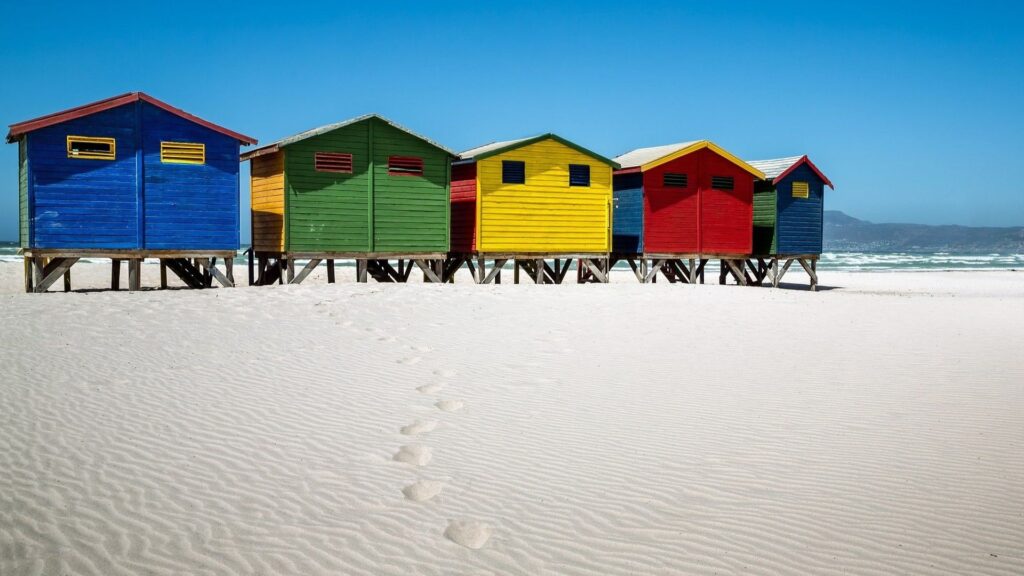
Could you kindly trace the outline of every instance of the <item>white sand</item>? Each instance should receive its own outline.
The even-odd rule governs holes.
[[[0,279],[0,574],[982,574],[1024,574],[1024,274],[1008,272],[843,274],[822,272],[823,292],[723,286],[639,285],[620,274],[613,285],[520,286],[327,284],[222,290],[21,294],[21,264],[1,263]],[[87,263],[74,268],[76,286],[104,286],[109,267]],[[156,266],[146,266],[146,282],[154,286]]]

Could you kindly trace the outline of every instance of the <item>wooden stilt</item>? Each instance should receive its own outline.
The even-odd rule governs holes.
[[[233,259],[229,257],[224,258],[225,275],[231,287],[235,287],[235,283],[233,271]]]
[[[129,285],[129,291],[136,291],[141,290],[141,269],[142,259],[136,258],[128,259]]]
[[[289,284],[299,284],[316,269],[321,261],[320,259],[310,259],[297,276],[291,278],[292,274],[290,268],[289,280]]]
[[[362,283],[367,283],[368,261],[364,259],[357,259],[357,282]]]
[[[112,269],[111,286],[112,290],[119,290],[120,278],[120,268],[121,268],[119,259],[112,259]]]
[[[160,259],[160,289],[168,289],[167,265],[164,259]]]
[[[64,280],[64,292],[71,292],[71,277],[70,266],[63,274]]]
[[[329,284],[334,284],[336,279],[335,274],[335,263],[334,259],[327,259],[327,280]]]
[[[33,279],[33,262],[32,264],[33,257],[23,256],[24,268],[24,287],[26,293],[32,293],[34,284]]]

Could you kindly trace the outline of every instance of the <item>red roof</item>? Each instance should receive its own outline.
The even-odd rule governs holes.
[[[812,163],[806,154],[802,158],[773,179],[776,181],[780,181],[793,171],[798,167],[805,164],[827,185],[834,190],[834,187],[830,180]]]
[[[256,139],[227,129],[202,119],[141,92],[131,92],[30,120],[10,125],[7,139],[8,143],[16,141],[21,135],[46,127],[114,108],[141,100],[151,104],[180,117],[230,137],[234,138],[243,144],[252,145],[257,143]]]

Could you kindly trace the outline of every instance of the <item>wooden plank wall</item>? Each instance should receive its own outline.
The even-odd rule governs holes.
[[[28,161],[32,222],[31,248],[132,249],[141,248],[136,133],[136,105],[126,105],[33,131],[28,140]],[[67,158],[67,135],[113,137],[117,143],[115,160]]]
[[[753,200],[753,253],[761,255],[766,254],[774,254],[776,250],[776,193],[773,183],[766,181],[757,181],[755,185]]]
[[[477,192],[477,178],[476,163],[469,163],[452,166],[451,177],[451,251],[461,253],[470,253],[476,250],[475,234],[476,230]]]
[[[373,239],[372,250],[380,252],[414,253],[419,252],[447,252],[449,245],[449,196],[450,156],[444,151],[385,122],[371,118],[373,125],[374,184],[373,207]],[[401,175],[390,175],[388,169],[389,156],[404,156],[417,157],[423,160],[423,176]]]
[[[284,160],[286,178],[287,210],[287,250],[300,252],[335,251],[367,251],[371,249],[369,234],[370,200],[370,163],[369,122],[360,122],[289,145]],[[313,157],[318,152],[352,153],[352,173],[316,172]]]
[[[613,175],[613,252],[632,254],[643,252],[644,220],[644,201],[643,174],[638,172]]]
[[[820,254],[822,250],[822,226],[824,183],[807,165],[801,165],[788,175],[782,181],[775,183],[778,196],[777,236],[778,252],[786,254]],[[809,198],[792,198],[792,181],[805,181],[809,183]]]
[[[29,225],[29,203],[28,180],[27,143],[28,136],[26,133],[18,143],[19,161],[19,246],[24,247],[30,246],[29,241],[30,228]]]
[[[611,229],[612,170],[609,165],[554,140],[548,139],[481,160],[477,163],[480,186],[481,217],[477,236],[478,250],[486,252],[579,252],[602,253],[611,250]],[[502,184],[502,160],[525,161],[526,184]],[[569,187],[568,164],[585,164],[590,166],[592,184],[588,187]]]
[[[235,139],[141,101],[141,134],[144,162],[144,247],[150,249],[173,250],[237,250],[239,245],[239,210],[238,163],[239,143]],[[162,141],[201,143],[205,145],[205,162],[201,164],[166,163],[161,161],[160,150]]]
[[[286,249],[284,219],[285,210],[284,183],[284,151],[251,159],[251,199],[253,248],[258,251],[275,252],[282,252]]]

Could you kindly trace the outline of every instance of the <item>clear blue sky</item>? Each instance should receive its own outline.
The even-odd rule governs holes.
[[[554,1],[524,4],[389,2],[342,3],[276,2],[77,3],[3,2],[0,28],[0,110],[5,125],[124,92],[141,90],[210,120],[264,141],[368,112],[378,112],[455,149],[542,132],[555,132],[603,154],[614,155],[638,147],[706,137],[750,160],[807,153],[837,184],[826,205],[869,220],[980,225],[1024,225],[1024,186],[1019,171],[1024,160],[1024,9],[1015,4],[951,4],[775,2],[564,3]],[[0,239],[17,237],[17,146],[0,146]],[[243,204],[248,194],[247,167],[243,167]]]

